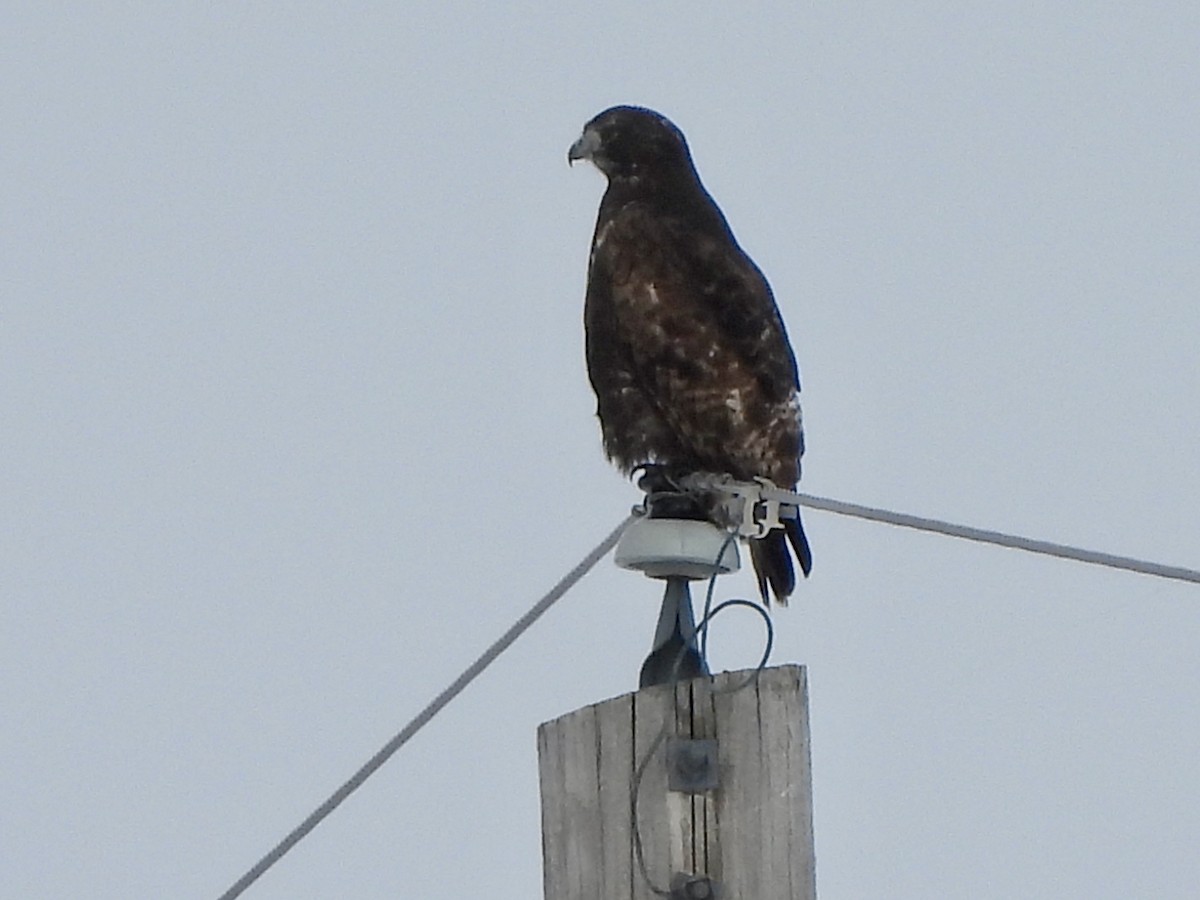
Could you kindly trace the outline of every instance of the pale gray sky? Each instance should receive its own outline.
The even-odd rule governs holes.
[[[808,442],[805,490],[1193,567],[1200,565],[1200,8],[1194,3],[941,3],[800,5],[494,4],[17,4],[9,9],[0,49],[0,208],[5,236],[0,267],[0,717],[0,895],[7,898],[215,898],[382,744],[623,516],[638,494],[604,463],[583,368],[581,310],[587,248],[603,178],[565,163],[566,148],[591,115],[618,101],[655,106],[685,129],[704,180],[773,284],[802,368]],[[810,666],[819,895],[823,898],[1195,898],[1200,865],[1200,590],[1187,586],[809,513],[817,569],[777,621],[776,661]],[[659,587],[605,563],[322,826],[245,895],[258,900],[540,896],[540,849],[534,730],[540,721],[631,689],[653,630]],[[757,658],[760,623],[731,614],[712,638],[716,665],[740,669]],[[753,591],[746,573],[721,583],[723,596]]]

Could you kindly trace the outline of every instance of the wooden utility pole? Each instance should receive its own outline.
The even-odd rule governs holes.
[[[751,672],[738,672],[651,687],[584,708],[542,725],[538,732],[543,839],[544,893],[546,900],[654,900],[657,891],[692,900],[816,900],[806,669],[788,665]],[[636,853],[635,826],[643,852],[645,876]]]

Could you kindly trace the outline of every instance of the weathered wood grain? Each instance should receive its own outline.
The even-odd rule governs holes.
[[[638,764],[652,751],[638,791],[637,820],[648,874],[658,888],[666,888],[675,872],[705,874],[719,884],[721,900],[816,900],[811,798],[811,771],[806,678],[804,668],[792,665],[766,669],[744,689],[730,692],[751,673],[738,672],[640,691],[578,710],[541,726],[538,733],[543,835],[544,888],[546,900],[656,900],[639,869],[632,845],[631,789]],[[721,784],[715,791],[692,795],[668,791],[664,737],[717,738]]]

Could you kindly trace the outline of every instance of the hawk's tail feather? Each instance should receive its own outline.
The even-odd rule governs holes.
[[[784,520],[784,531],[773,530],[762,538],[750,540],[750,553],[758,584],[760,594],[765,604],[772,594],[778,604],[785,605],[796,584],[795,572],[792,562],[793,549],[804,577],[808,577],[812,567],[812,553],[798,516]]]
[[[758,540],[751,540],[748,546],[760,596],[765,605],[769,605],[768,571],[769,563],[766,558],[766,553],[761,548],[763,543]]]
[[[761,538],[750,540],[750,554],[757,578],[760,592],[764,603],[769,602],[768,584],[772,595],[779,604],[785,605],[795,586],[795,576],[786,536],[783,531],[773,530]]]
[[[808,577],[812,568],[812,553],[799,516],[799,509],[797,508],[795,517],[784,519],[785,530],[798,560],[804,576]]]

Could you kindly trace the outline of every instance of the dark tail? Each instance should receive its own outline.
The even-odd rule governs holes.
[[[792,557],[793,551],[806,578],[812,570],[812,553],[797,512],[796,518],[783,519],[785,528],[772,530],[765,538],[750,541],[750,553],[763,603],[767,603],[771,594],[780,605],[786,605],[796,583]]]

